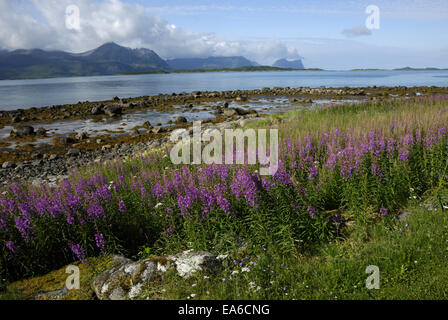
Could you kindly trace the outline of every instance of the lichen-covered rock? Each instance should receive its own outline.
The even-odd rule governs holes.
[[[211,253],[203,251],[198,251],[188,250],[181,253],[167,257],[174,262],[177,271],[180,276],[184,278],[189,278],[195,273],[199,271],[208,272],[215,272],[219,270],[222,266],[221,261],[217,259],[215,255]]]
[[[135,262],[119,256],[114,256],[113,261],[114,266],[97,277],[94,281],[92,285],[97,297],[102,300],[118,300],[135,299],[142,295],[144,289],[149,287],[154,279],[158,279],[170,269],[174,269],[182,278],[189,278],[195,273],[200,271],[206,273],[214,272],[218,270],[222,267],[222,262],[215,255],[208,252],[188,250],[181,253],[165,257],[151,258]]]
[[[156,278],[169,269],[170,261],[162,258],[158,259],[150,259],[134,262],[125,258],[115,256],[113,261],[115,266],[97,277],[93,283],[93,288],[98,298],[102,300],[119,300],[132,299],[138,297],[141,293],[143,288],[148,285],[150,281]]]

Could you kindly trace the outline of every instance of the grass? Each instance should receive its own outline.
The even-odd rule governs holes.
[[[164,299],[329,299],[445,299],[447,273],[444,265],[448,252],[448,229],[446,208],[448,208],[447,97],[435,96],[364,104],[346,104],[271,116],[249,126],[257,128],[279,128],[282,168],[270,180],[262,181],[253,170],[234,165],[227,167],[173,165],[163,150],[105,164],[89,166],[74,174],[57,189],[12,186],[1,201],[0,240],[6,243],[0,249],[0,271],[12,280],[24,273],[36,276],[27,283],[40,283],[41,275],[77,258],[84,258],[84,248],[89,255],[120,253],[135,258],[174,253],[187,249],[207,250],[217,254],[228,254],[224,271],[218,274],[183,280],[171,272],[145,292],[143,298]],[[368,290],[365,285],[368,265],[377,265],[380,271],[380,290]],[[32,293],[22,293],[27,286],[37,289],[38,285],[20,285],[16,282],[7,287],[4,297],[31,297]],[[405,210],[411,213],[407,222],[396,221],[395,214]],[[104,237],[107,247],[103,248],[98,236]]]
[[[200,276],[186,280],[180,280],[175,274],[167,275],[163,281],[147,290],[144,297],[163,299],[301,299],[309,300],[324,299],[448,299],[446,285],[448,278],[446,263],[448,256],[448,214],[439,207],[429,211],[425,206],[413,205],[406,209],[411,214],[408,220],[389,223],[377,221],[368,221],[350,226],[345,231],[345,238],[317,247],[313,253],[298,253],[289,257],[279,255],[274,245],[263,248],[252,247],[227,260],[228,265],[223,272],[213,277]],[[380,275],[380,289],[367,289],[365,284],[368,276],[365,272],[368,265],[375,265],[379,267]],[[437,202],[430,197],[428,203]],[[246,267],[250,267],[250,271],[244,272]]]
[[[448,256],[448,213],[437,205],[438,201],[432,192],[425,200],[419,199],[404,210],[412,214],[406,221],[394,221],[386,223],[381,221],[371,221],[359,222],[345,227],[339,239],[315,248],[312,252],[299,252],[290,256],[279,255],[274,245],[268,245],[264,248],[248,247],[241,251],[231,253],[225,262],[225,269],[218,274],[205,276],[201,273],[187,280],[182,279],[173,272],[168,272],[143,293],[141,299],[214,299],[218,300],[231,299],[302,299],[306,300],[323,299],[448,299],[446,285],[448,278],[446,263]],[[21,281],[12,284],[0,295],[0,299],[30,299],[40,293],[59,289],[64,286],[66,277],[65,267],[43,276]],[[89,283],[111,263],[108,256],[98,259],[89,259],[89,266],[77,263],[81,268],[81,290],[69,290],[69,295],[63,299],[92,299],[93,293]],[[380,289],[367,289],[365,283],[368,276],[364,271],[369,264],[379,266],[380,276]],[[442,193],[448,193],[445,188]]]

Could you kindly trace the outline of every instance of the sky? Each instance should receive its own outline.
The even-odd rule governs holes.
[[[73,52],[84,52],[110,41],[133,48],[145,47],[153,50],[165,59],[176,58],[242,55],[261,64],[269,65],[279,58],[293,59],[301,58],[306,68],[321,68],[335,70],[359,68],[434,67],[448,68],[448,0],[324,0],[320,1],[302,0],[128,0],[0,0],[0,49],[37,48],[48,50],[63,50]],[[366,12],[367,7],[375,9]],[[79,16],[73,9],[78,9]]]

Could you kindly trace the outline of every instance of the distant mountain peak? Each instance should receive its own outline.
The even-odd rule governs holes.
[[[148,49],[133,49],[121,46],[113,42],[108,42],[92,50],[81,53],[71,53],[60,51],[26,50],[18,50],[11,52],[2,53],[0,61],[0,79],[37,78],[42,78],[68,76],[109,75],[130,72],[168,71],[170,68],[166,62],[153,51]]]
[[[304,69],[303,63],[302,63],[301,59],[292,60],[284,58],[276,61],[273,65],[275,67],[284,68],[303,69]]]

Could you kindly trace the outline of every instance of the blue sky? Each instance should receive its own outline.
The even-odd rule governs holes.
[[[263,64],[269,64],[279,58],[302,58],[306,67],[320,67],[328,69],[371,68],[390,68],[406,66],[423,67],[427,66],[448,67],[448,0],[325,0],[321,1],[301,0],[270,1],[266,0],[223,0],[219,1],[201,0],[0,0],[2,11],[17,16],[17,20],[5,16],[0,26],[0,47],[8,48],[41,46],[46,49],[60,49],[78,52],[89,49],[106,41],[113,41],[133,47],[145,46],[151,48],[165,58],[219,55],[244,55]],[[69,4],[76,4],[81,10],[81,32],[65,31],[64,22],[65,7]],[[368,16],[365,11],[368,4],[379,7],[380,29],[366,30],[365,23]],[[22,15],[21,25],[29,23],[29,29],[22,26],[20,35],[16,30],[19,19]],[[29,22],[23,20],[23,16],[29,17]]]

